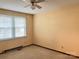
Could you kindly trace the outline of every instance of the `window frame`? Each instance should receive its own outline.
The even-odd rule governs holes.
[[[15,22],[15,19],[13,18],[18,17],[24,17],[26,22],[25,23],[25,29],[24,27],[25,31],[25,36],[17,37],[15,35],[16,31],[15,33],[15,27],[13,27],[12,32],[12,38],[6,38],[0,39],[0,41],[2,41],[13,40],[18,39],[25,38],[29,35],[28,34],[27,26],[28,28],[27,24],[28,26],[27,17],[25,16],[16,16],[3,14],[0,14],[0,15],[9,16],[13,19],[11,20]],[[16,26],[14,25],[16,24],[12,25],[12,26]],[[13,22],[12,21],[12,23],[13,23]],[[14,30],[13,31],[13,29],[14,29]],[[13,38],[13,36],[14,36],[14,37]]]

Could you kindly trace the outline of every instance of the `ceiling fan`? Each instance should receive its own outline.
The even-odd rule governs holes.
[[[40,9],[43,8],[39,5],[37,4],[43,2],[46,0],[30,0],[30,4],[25,6],[26,7],[31,6],[32,10],[36,9],[36,8]],[[25,2],[27,1],[25,0],[21,0]]]

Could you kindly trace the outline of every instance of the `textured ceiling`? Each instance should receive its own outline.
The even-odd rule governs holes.
[[[25,3],[21,0],[0,0],[0,8],[9,9],[10,10],[22,12],[26,13],[35,14],[43,12],[45,12],[52,9],[52,10],[64,5],[77,4],[79,4],[79,0],[47,0],[44,2],[38,4],[40,5],[44,8],[40,9],[37,9],[33,10],[29,7],[25,8],[26,7],[23,7],[27,5],[31,3],[29,1],[31,0],[26,0],[26,3]]]

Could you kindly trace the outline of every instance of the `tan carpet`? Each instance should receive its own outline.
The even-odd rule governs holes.
[[[0,55],[0,59],[79,59],[79,58],[77,58],[63,54],[53,51],[39,47],[35,46],[30,46],[28,47],[21,49],[23,50],[17,51],[18,50],[11,51],[7,53],[3,54]]]

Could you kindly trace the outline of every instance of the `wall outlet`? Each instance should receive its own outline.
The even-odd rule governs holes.
[[[62,45],[61,48],[64,48]]]

